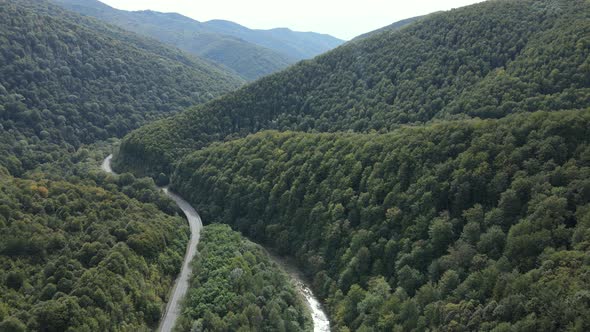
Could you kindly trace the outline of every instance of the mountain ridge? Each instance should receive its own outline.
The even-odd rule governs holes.
[[[428,15],[422,15],[424,16],[417,16],[405,19],[398,21],[386,26],[377,29],[357,36],[350,41],[356,41],[361,40],[380,33],[386,32],[393,32],[405,27],[408,25],[413,23],[418,20],[422,19]],[[429,15],[435,14],[433,13]]]
[[[7,152],[0,157],[0,164],[8,163],[17,174],[21,172],[19,162],[8,159],[15,153],[26,160],[52,160],[57,157],[43,149],[71,149],[100,140],[123,135],[144,123],[193,105],[204,102],[240,86],[244,81],[213,64],[157,42],[65,10],[49,2],[20,0],[0,4],[3,21],[0,25],[1,37],[12,42],[1,45],[0,54],[1,61],[0,72],[0,119],[3,125],[1,150]],[[21,141],[31,143],[21,147],[14,143]],[[41,148],[34,153],[28,149]],[[34,164],[23,168],[30,169]]]
[[[149,165],[156,168],[167,164],[165,172],[169,172],[174,156],[191,149],[197,149],[227,137],[238,137],[263,129],[318,131],[352,130],[357,131],[387,131],[403,124],[418,124],[439,118],[500,117],[510,113],[552,109],[566,109],[590,103],[585,96],[587,73],[579,70],[586,61],[583,33],[589,29],[584,10],[575,11],[583,2],[559,2],[558,12],[548,3],[493,1],[478,4],[447,12],[430,15],[400,30],[382,33],[347,44],[311,60],[303,61],[283,71],[266,77],[212,102],[158,123],[153,123],[129,135],[121,145],[121,158],[139,158],[126,165]],[[540,72],[556,82],[551,88]],[[514,24],[508,25],[501,23],[509,19]],[[200,126],[206,120],[209,126]],[[150,143],[151,136],[158,138]],[[169,128],[175,128],[173,136]]]
[[[302,59],[312,57],[329,49],[337,46],[343,42],[328,35],[312,33],[284,32],[250,29],[236,23],[228,21],[216,20],[201,22],[177,13],[164,13],[151,10],[132,11],[118,10],[96,0],[54,0],[54,2],[68,9],[76,11],[82,14],[94,17],[128,30],[154,38],[224,66],[248,80],[253,80],[284,68]]]

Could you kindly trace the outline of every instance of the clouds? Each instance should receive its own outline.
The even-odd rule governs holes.
[[[482,1],[480,0],[363,0],[299,0],[295,1],[263,0],[238,1],[234,0],[101,0],[117,9],[136,10],[149,9],[166,12],[177,12],[200,21],[206,21],[212,19],[224,19],[236,22],[251,28],[261,28],[288,27],[294,30],[327,33],[343,39],[350,39],[357,35],[367,32],[406,18],[430,13],[436,11],[460,7]]]

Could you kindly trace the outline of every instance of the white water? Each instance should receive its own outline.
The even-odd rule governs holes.
[[[188,291],[189,285],[189,281],[192,270],[190,264],[196,254],[196,250],[200,236],[200,232],[203,226],[201,218],[193,207],[179,196],[169,191],[168,188],[161,188],[167,196],[174,200],[186,216],[190,226],[191,234],[191,238],[189,242],[180,274],[176,281],[172,291],[172,295],[169,300],[158,330],[163,332],[167,332],[171,331],[181,313],[180,303]],[[314,332],[330,332],[330,325],[327,316],[323,310],[320,303],[315,297],[312,291],[305,283],[299,272],[293,266],[282,259],[274,255],[269,255],[273,260],[287,272],[296,288],[305,299],[312,316]],[[115,174],[111,168],[112,155],[108,155],[104,160],[101,165],[102,170],[108,173]]]
[[[304,279],[300,272],[291,264],[285,260],[273,254],[269,253],[269,257],[278,264],[281,268],[287,272],[296,288],[305,299],[308,307],[311,312],[313,322],[314,332],[330,332],[330,324],[327,316],[323,310],[321,305],[314,295],[312,291],[304,281]]]

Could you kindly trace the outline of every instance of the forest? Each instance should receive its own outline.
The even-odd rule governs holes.
[[[39,173],[28,179],[12,178],[4,168],[0,168],[0,331],[82,331],[143,330],[154,327],[158,322],[170,288],[179,270],[188,237],[188,227],[184,219],[179,217],[173,203],[160,195],[151,179],[137,180],[130,174],[115,179],[96,171],[74,182],[74,175],[68,181],[46,179]],[[80,172],[98,161],[90,155],[73,168]],[[52,171],[53,177],[59,178],[59,171]],[[158,206],[154,197],[158,197],[162,203]],[[150,203],[142,203],[133,196]]]
[[[245,239],[227,225],[211,224],[204,228],[198,248],[198,255],[193,264],[193,276],[190,289],[186,299],[183,314],[174,330],[181,331],[294,331],[311,331],[311,318],[300,294],[296,292],[287,275],[272,262],[263,248]]]
[[[584,331],[590,329],[589,287],[590,203],[590,111],[575,111],[523,113],[498,120],[466,120],[442,122],[421,127],[404,127],[386,134],[305,133],[266,131],[226,143],[215,143],[184,158],[172,176],[172,187],[192,203],[207,222],[228,224],[259,242],[275,247],[282,254],[294,255],[313,281],[314,289],[324,300],[337,331],[375,331],[445,330],[462,331]]]
[[[120,169],[155,176],[161,172],[170,173],[175,162],[188,152],[217,141],[228,140],[266,129],[317,132],[355,131],[360,132],[387,132],[403,124],[417,124],[444,119],[481,118],[498,118],[514,113],[582,108],[590,106],[590,41],[590,6],[587,1],[489,1],[447,12],[432,14],[400,29],[388,30],[370,37],[349,43],[314,59],[301,62],[280,73],[268,76],[235,92],[172,117],[147,125],[125,137],[115,164]]]

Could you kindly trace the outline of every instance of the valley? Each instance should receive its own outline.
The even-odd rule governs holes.
[[[162,191],[175,202],[185,215],[188,221],[191,234],[184,260],[180,273],[172,289],[172,295],[169,299],[158,329],[164,332],[172,331],[181,312],[181,302],[187,293],[189,285],[189,280],[191,273],[191,263],[197,254],[196,249],[199,242],[200,233],[203,226],[200,216],[192,206],[179,196],[169,191],[168,187],[163,187]],[[323,311],[320,303],[315,297],[310,287],[306,285],[299,271],[291,264],[277,256],[267,253],[273,262],[289,275],[289,280],[300,295],[307,303],[307,307],[311,314],[313,325],[313,331],[318,332],[329,332],[329,321],[326,315]],[[101,164],[101,169],[107,173],[111,174],[115,174],[111,167],[111,162],[113,155],[111,154],[104,159]]]
[[[489,0],[462,7],[414,14],[346,42],[319,32],[299,32],[286,28],[251,29],[224,18],[193,20],[188,13],[212,11],[217,3],[187,4],[193,11],[170,13],[153,10],[125,11],[94,0],[13,0],[0,2],[0,332],[187,331],[211,332],[292,331],[590,331],[590,45],[590,4],[584,0]],[[241,7],[243,14],[265,19],[255,7]],[[370,8],[402,9],[411,4],[382,4]],[[325,23],[343,13],[324,9]],[[366,21],[364,7],[351,27]]]

